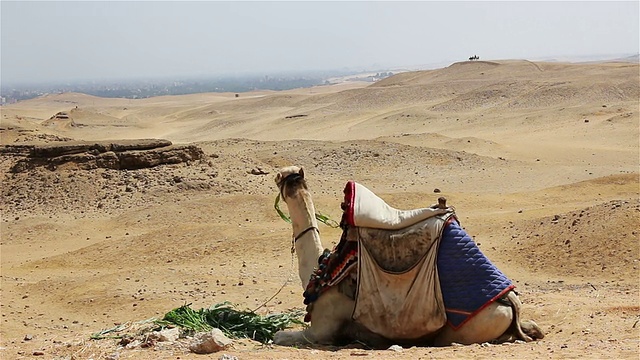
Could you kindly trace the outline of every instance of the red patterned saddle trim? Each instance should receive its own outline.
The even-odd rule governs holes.
[[[349,275],[353,271],[357,270],[358,258],[358,251],[357,242],[353,241],[347,241],[344,233],[339,244],[335,247],[333,251],[326,249],[318,260],[319,265],[311,277],[306,289],[303,294],[305,304],[310,305],[318,299],[320,295],[333,286],[337,285]],[[304,319],[308,322],[309,315]]]
[[[356,191],[354,186],[356,185],[354,181],[348,181],[345,187],[344,192],[344,202],[340,205],[343,211],[342,222],[352,226],[356,225],[355,224],[354,213],[354,209],[353,205],[355,200]]]

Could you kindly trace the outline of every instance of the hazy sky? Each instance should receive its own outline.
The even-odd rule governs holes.
[[[519,2],[445,1],[379,2],[369,1],[347,2],[277,2],[93,1],[71,2],[49,1],[2,1],[0,5],[1,23],[1,82],[8,83],[163,76],[212,75],[243,72],[255,73],[294,70],[322,70],[348,68],[356,70],[441,63],[461,61],[476,53],[483,59],[539,59],[547,57],[610,54],[634,54],[639,52],[639,2],[553,2],[549,1]]]

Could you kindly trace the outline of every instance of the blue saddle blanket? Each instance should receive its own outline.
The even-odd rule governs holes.
[[[443,231],[438,253],[437,264],[443,299],[445,305],[448,324],[457,329],[479,312],[494,301],[498,299],[515,287],[509,279],[499,270],[490,261],[480,250],[473,240],[456,221],[452,221]]]

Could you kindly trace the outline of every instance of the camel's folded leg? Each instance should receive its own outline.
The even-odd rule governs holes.
[[[534,321],[530,320],[520,321],[520,313],[522,306],[521,302],[514,291],[510,291],[507,295],[508,302],[512,308],[513,314],[513,319],[512,324],[509,330],[499,338],[496,341],[497,343],[508,342],[519,340],[527,341],[528,342],[545,338],[544,334],[538,325]]]
[[[433,340],[435,346],[448,346],[454,343],[462,344],[466,345],[476,343],[490,342],[500,338],[511,326],[513,320],[513,316],[511,306],[505,305],[498,302],[492,302],[463,325],[463,326],[456,330],[447,324],[437,336]]]
[[[311,327],[301,331],[278,331],[274,337],[274,344],[283,346],[310,345],[318,344],[325,345],[344,345],[352,341],[356,340],[360,343],[375,349],[386,349],[394,343],[381,336],[371,332],[362,326],[352,322],[344,324],[345,328],[338,334],[342,334],[342,336],[333,333],[325,334],[318,333]]]
[[[274,344],[283,346],[306,345],[318,344],[323,345],[335,345],[336,339],[339,338],[340,330],[340,323],[332,324],[328,324],[324,321],[315,321],[308,327],[300,331],[279,331],[274,335]]]
[[[284,346],[305,345],[310,345],[314,343],[312,339],[309,338],[311,334],[304,334],[307,329],[300,331],[294,331],[290,330],[284,331],[279,331],[275,333],[274,340],[274,344]]]
[[[323,345],[335,345],[336,341],[341,335],[340,326],[341,322],[331,323],[323,319],[314,322],[308,327],[301,331],[279,331],[274,335],[274,344],[285,346],[318,344]]]
[[[313,304],[311,308],[311,322],[310,326],[301,331],[283,331],[277,332],[274,338],[274,343],[278,345],[290,346],[297,344],[310,344],[333,345],[343,342],[353,340],[353,334],[347,331],[348,325],[351,321],[351,313],[352,315],[355,302],[340,292],[338,287],[332,287],[324,292]]]

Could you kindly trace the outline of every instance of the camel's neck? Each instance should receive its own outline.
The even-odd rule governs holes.
[[[304,231],[312,227],[318,228],[317,221],[315,217],[315,208],[310,193],[306,190],[300,189],[295,196],[287,199],[287,205],[291,217],[294,236],[298,236],[304,232],[295,243],[295,249],[297,253],[299,269],[299,274],[303,289],[305,289],[314,270],[317,265],[318,258],[322,254],[323,250],[319,234],[316,230]]]

